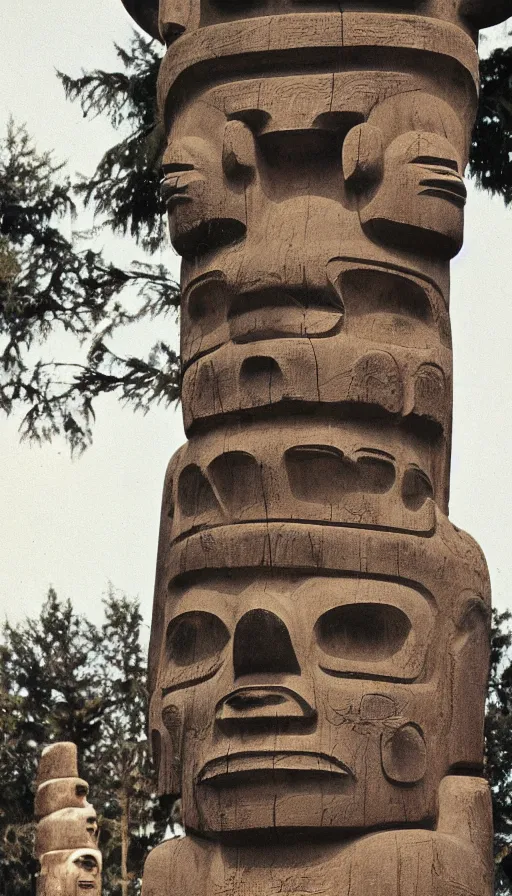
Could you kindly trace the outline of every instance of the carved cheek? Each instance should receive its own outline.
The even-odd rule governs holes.
[[[391,782],[397,784],[410,785],[418,783],[422,780],[425,774],[427,765],[427,748],[421,727],[413,723],[409,722],[400,727],[390,734],[383,734],[381,741],[381,760],[384,773]]]
[[[183,717],[182,709],[176,705],[167,705],[162,712],[162,720],[165,727],[162,738],[157,738],[163,747],[160,757],[159,782],[161,791],[176,794],[180,793],[182,788],[182,751]]]

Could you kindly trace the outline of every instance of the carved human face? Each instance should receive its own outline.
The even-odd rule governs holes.
[[[67,859],[66,866],[67,887],[66,892],[67,896],[98,896],[101,892],[101,859],[98,851],[86,850],[75,850]]]
[[[414,92],[409,96],[393,97],[376,106],[366,123],[355,128],[348,136],[343,152],[343,163],[349,189],[352,184],[358,193],[361,223],[367,234],[381,243],[449,259],[460,250],[463,238],[463,214],[466,198],[466,189],[462,178],[467,148],[460,121],[453,110],[446,102],[428,94]]]
[[[56,849],[70,849],[88,846],[93,849],[97,846],[98,834],[98,824],[96,812],[87,801],[83,807],[66,807],[43,817],[38,823],[36,833],[35,851],[38,856]]]
[[[193,102],[179,113],[170,133],[169,142],[163,158],[162,197],[168,208],[171,239],[176,250],[187,259],[196,258],[243,238],[246,227],[246,205],[244,189],[245,157],[248,142],[251,149],[252,137],[248,129],[240,122],[228,122],[225,113],[212,102],[208,102],[208,97]]]
[[[153,731],[162,733],[160,747],[176,761],[171,772],[182,780],[184,823],[189,828],[230,838],[238,832],[301,828],[306,829],[363,830],[384,823],[426,823],[434,818],[437,787],[448,768],[454,629],[453,613],[437,606],[431,595],[404,582],[338,576],[298,577],[232,572],[172,592],[167,614],[158,681],[151,709]]]
[[[41,896],[101,896],[101,881],[102,857],[99,850],[87,848],[72,850],[63,850],[51,851],[42,855],[38,891]]]

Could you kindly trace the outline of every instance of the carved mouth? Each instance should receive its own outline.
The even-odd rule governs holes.
[[[171,211],[178,205],[185,202],[190,202],[190,197],[187,195],[189,183],[198,179],[198,175],[193,165],[184,163],[170,163],[163,166],[163,177],[160,183],[160,192],[162,200],[166,204],[168,211]]]
[[[338,760],[323,753],[292,751],[260,751],[229,754],[207,762],[199,774],[197,783],[221,786],[241,782],[245,779],[250,783],[265,782],[281,777],[288,779],[295,775],[309,778],[314,777],[329,777],[339,779],[346,779],[353,776],[350,769]]]
[[[426,195],[444,199],[453,203],[458,207],[463,208],[466,202],[467,196],[467,190],[462,180],[451,173],[445,173],[436,172],[436,176],[424,179],[420,182],[420,186],[427,188],[421,191],[422,195]]]
[[[81,889],[95,889],[95,885],[94,882],[90,881],[78,881],[78,887]]]
[[[321,290],[313,290],[301,289],[288,292],[279,288],[269,288],[259,291],[238,295],[234,298],[229,311],[230,335],[234,342],[242,343],[281,338],[318,338],[331,335],[342,326],[344,311],[340,301],[337,297]]]

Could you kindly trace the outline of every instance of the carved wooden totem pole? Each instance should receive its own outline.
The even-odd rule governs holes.
[[[40,871],[37,887],[37,896],[87,896],[101,896],[101,879],[102,857],[97,847],[98,829],[96,814],[92,806],[87,802],[88,784],[78,777],[76,745],[59,741],[43,751],[39,765],[35,803],[35,815],[38,822],[36,831],[35,854],[40,863]]]
[[[165,483],[150,658],[150,728],[161,793],[181,795],[187,838],[156,847],[146,862],[144,896],[313,896],[491,896],[492,886],[490,791],[482,776],[484,699],[488,661],[489,583],[485,561],[476,543],[447,520],[452,408],[452,356],[449,310],[449,264],[462,246],[465,191],[463,179],[478,93],[477,30],[512,15],[512,0],[346,0],[159,0],[123,0],[137,22],[169,45],[159,78],[159,99],[168,137],[163,184],[173,244],[182,257],[182,314],[183,410],[188,443],[172,458]]]

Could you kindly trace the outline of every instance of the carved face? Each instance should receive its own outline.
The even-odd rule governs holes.
[[[101,896],[101,880],[102,858],[101,854],[98,850],[84,848],[75,850],[61,850],[45,853],[41,858],[41,868],[38,891],[43,896]]]
[[[371,237],[383,243],[447,258],[454,256],[461,248],[463,237],[463,214],[466,198],[466,189],[462,178],[466,148],[459,119],[446,102],[427,94],[394,97],[381,103],[370,116],[367,123],[354,129],[348,136],[343,152],[344,171],[348,184],[352,182],[359,193],[360,217],[363,228]]]
[[[245,157],[252,149],[252,135],[242,122],[228,122],[225,113],[214,105],[199,100],[192,103],[180,113],[172,130],[170,141],[163,158],[162,196],[167,206],[169,213],[171,239],[176,250],[186,258],[200,257],[213,250],[237,241],[244,236],[246,227],[246,205],[244,187]]]
[[[296,577],[233,572],[173,591],[166,617],[158,683],[151,709],[154,738],[168,758],[171,750],[176,761],[171,773],[182,778],[184,823],[188,828],[227,836],[239,832],[300,828],[366,829],[384,823],[426,823],[434,818],[437,787],[449,765],[450,712],[457,626],[450,611],[437,606],[432,596],[403,582],[349,577]],[[481,613],[475,625],[486,627]]]
[[[101,889],[101,863],[98,851],[82,850],[77,850],[70,855],[66,862],[66,868],[67,888],[66,893],[70,896],[99,896]]]
[[[42,818],[37,825],[35,849],[38,856],[56,849],[70,849],[88,846],[93,849],[97,846],[98,832],[98,825],[96,813],[93,807],[87,801],[83,807],[68,807],[57,810]]]

